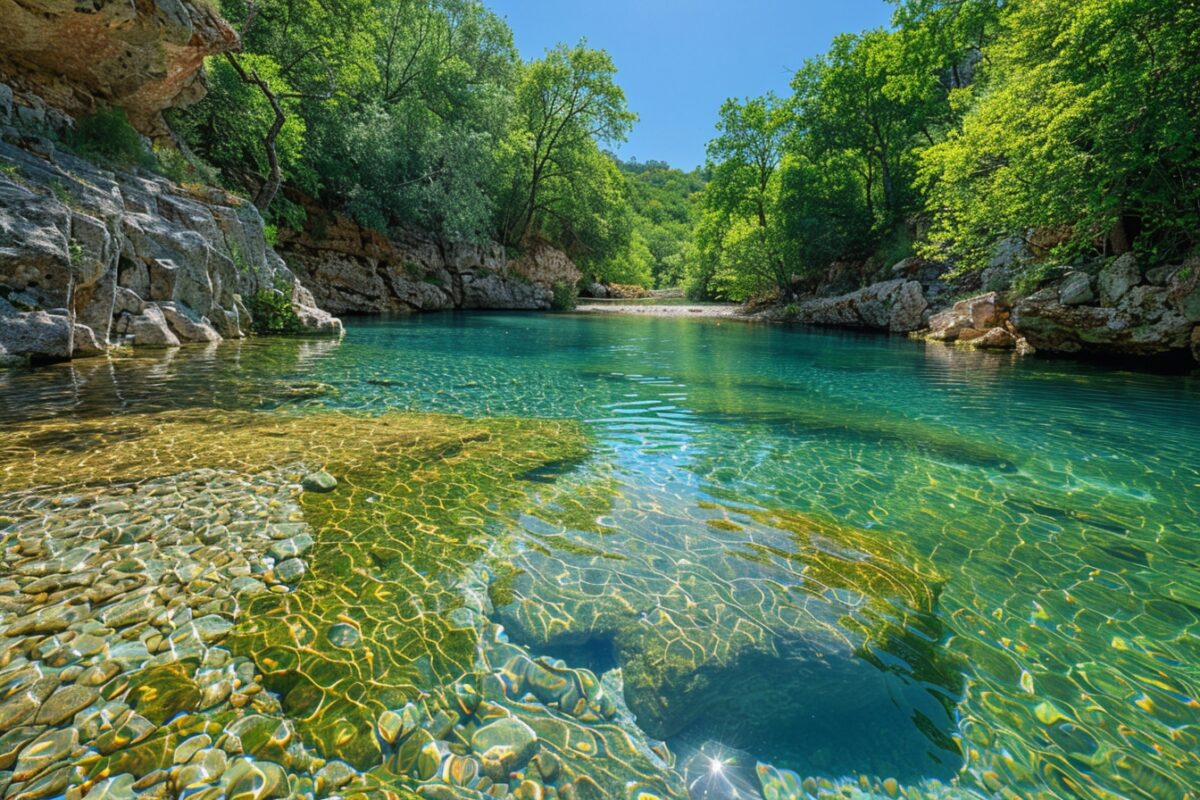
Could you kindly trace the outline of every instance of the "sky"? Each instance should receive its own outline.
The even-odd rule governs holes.
[[[537,58],[558,42],[575,43],[585,36],[590,46],[608,50],[619,69],[617,78],[640,121],[618,155],[643,161],[658,159],[687,170],[703,163],[706,142],[713,137],[719,106],[728,98],[761,95],[770,90],[787,95],[790,79],[806,58],[825,52],[834,35],[888,25],[893,6],[883,0],[485,0],[513,29],[516,44],[525,59]]]

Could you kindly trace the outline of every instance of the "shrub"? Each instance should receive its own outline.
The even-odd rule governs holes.
[[[106,160],[122,166],[152,168],[156,165],[154,156],[139,133],[130,124],[124,110],[115,108],[101,110],[78,120],[74,128],[67,136],[67,144],[82,155]]]
[[[560,282],[553,283],[552,292],[551,309],[557,311],[570,311],[575,309],[578,299],[578,288],[574,283]]]
[[[262,289],[249,298],[247,305],[252,317],[252,331],[260,335],[288,335],[302,332],[302,327],[293,307],[289,296],[282,286],[272,289]]]

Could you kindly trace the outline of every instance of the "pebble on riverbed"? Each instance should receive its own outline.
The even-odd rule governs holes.
[[[168,796],[257,798],[314,795],[315,775],[321,763],[296,740],[277,698],[264,691],[254,663],[221,646],[233,628],[243,600],[272,586],[298,582],[308,568],[302,557],[313,544],[298,503],[299,490],[284,471],[250,476],[207,469],[167,478],[49,497],[33,492],[0,495],[4,516],[0,531],[5,568],[0,587],[0,796],[29,800],[62,795],[71,800]]]
[[[301,484],[306,491],[317,493],[325,493],[332,492],[338,485],[336,478],[324,471],[306,474],[302,479]]]

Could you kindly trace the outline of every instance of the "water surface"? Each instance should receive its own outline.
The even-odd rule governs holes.
[[[892,777],[914,788],[935,780],[1016,797],[1187,797],[1200,782],[1200,464],[1200,380],[1120,371],[1063,361],[1020,360],[892,338],[681,319],[475,314],[350,322],[345,341],[254,341],[0,374],[0,422],[11,425],[217,409],[279,415],[325,410],[442,412],[474,418],[546,418],[583,423],[586,450],[507,478],[525,501],[496,503],[482,545],[469,551],[487,579],[491,613],[514,643],[598,673],[621,667],[626,702],[647,735],[664,740],[681,759],[715,743],[776,767],[819,778]],[[396,520],[371,523],[384,536]]]

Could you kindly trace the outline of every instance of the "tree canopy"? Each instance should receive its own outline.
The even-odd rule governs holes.
[[[897,259],[914,251],[956,263],[961,271],[981,268],[998,240],[1020,235],[1055,245],[1046,257],[1070,261],[1136,250],[1151,261],[1185,258],[1200,244],[1200,153],[1195,122],[1200,116],[1200,4],[1163,0],[901,0],[891,29],[837,36],[827,53],[806,63],[794,77],[790,99],[756,98],[726,103],[708,156],[711,174],[695,239],[699,254],[690,267],[696,293],[740,299],[769,288],[787,297],[835,259]],[[786,131],[781,149],[760,147],[778,130]],[[755,157],[754,145],[771,158]]]

